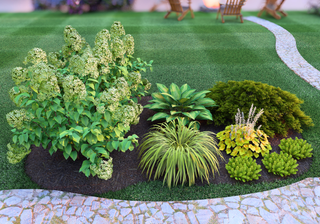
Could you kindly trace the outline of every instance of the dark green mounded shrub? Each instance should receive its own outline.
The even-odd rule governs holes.
[[[237,180],[245,182],[247,181],[256,180],[261,176],[260,172],[262,171],[261,166],[256,163],[256,160],[253,160],[252,157],[248,157],[238,156],[236,157],[230,158],[228,163],[226,164],[226,168],[231,178],[235,178]]]
[[[305,141],[307,140],[299,139],[296,136],[295,140],[291,138],[286,139],[282,139],[279,145],[279,146],[282,151],[287,153],[291,155],[296,159],[300,160],[308,157],[312,157],[312,152],[313,150],[310,144]]]
[[[298,169],[295,169],[298,165],[296,160],[290,155],[288,153],[284,153],[281,151],[279,155],[275,152],[271,153],[272,154],[265,155],[264,159],[262,159],[262,162],[269,172],[274,174],[276,175],[280,175],[281,177],[286,176],[297,173]]]
[[[264,112],[261,116],[258,122],[258,125],[262,125],[262,130],[271,137],[276,133],[286,136],[289,129],[293,129],[301,133],[302,131],[301,126],[314,126],[312,119],[308,116],[299,108],[303,101],[290,92],[281,90],[279,87],[272,86],[259,82],[247,80],[244,81],[228,81],[227,83],[221,82],[217,82],[206,96],[214,100],[219,107],[210,108],[211,112],[213,115],[213,120],[216,125],[231,125],[233,121],[234,115],[239,107],[246,114],[248,113],[252,104],[256,106],[258,110],[264,109]]]

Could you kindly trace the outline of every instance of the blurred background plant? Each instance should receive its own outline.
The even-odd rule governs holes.
[[[131,10],[131,7],[134,1],[135,0],[33,0],[34,8],[37,10],[59,10],[65,12],[69,12],[70,14],[88,12],[102,11],[113,10]]]

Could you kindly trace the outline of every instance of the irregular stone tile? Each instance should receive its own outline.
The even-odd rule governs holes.
[[[121,209],[120,210],[120,214],[125,217],[126,216],[132,211],[131,208],[123,208]]]
[[[300,224],[300,222],[291,215],[287,213],[288,214],[285,214],[283,218],[281,223],[284,224]]]
[[[81,216],[82,214],[83,209],[80,207],[76,210],[76,214],[75,212],[76,216]]]
[[[139,207],[142,213],[148,211],[148,208],[145,203],[141,204],[140,203]]]
[[[237,203],[227,203],[227,206],[230,208],[238,208],[241,206]]]
[[[119,203],[118,205],[122,207],[129,207],[129,203],[126,201]]]
[[[198,205],[198,207],[207,207],[208,205],[208,200],[196,200],[196,201]]]
[[[242,224],[245,218],[245,215],[244,217],[243,213],[238,210],[232,209],[234,210],[229,210],[228,213],[229,218],[229,222],[233,224]]]
[[[21,202],[23,200],[20,198],[15,196],[11,196],[13,197],[10,197],[5,200],[4,199],[4,203],[8,206],[15,205]]]
[[[162,212],[165,213],[172,214],[174,211],[169,204],[170,203],[163,203],[161,206]]]
[[[79,206],[83,205],[83,204],[86,199],[85,197],[81,196],[77,196],[73,198],[72,198],[70,202],[70,206]]]
[[[100,204],[102,208],[108,209],[110,206],[114,205],[114,204],[112,200],[105,200],[101,201],[101,204]]]
[[[264,205],[261,199],[251,198],[247,198],[243,200],[242,199],[241,204],[246,205],[258,207],[264,206]]]
[[[249,223],[250,224],[268,224],[266,221],[261,218],[262,217],[247,214],[246,217]]]
[[[163,214],[162,211],[160,211],[158,212],[153,215],[156,219],[162,220],[166,219],[165,218]]]
[[[155,202],[151,202],[147,204],[148,209],[149,208],[157,206],[156,205],[156,203]]]
[[[265,200],[264,203],[266,207],[270,210],[274,212],[279,211],[279,207],[270,200]]]
[[[38,204],[42,204],[45,205],[49,203],[51,199],[49,196],[45,196],[45,197],[41,199],[38,203]]]
[[[174,203],[173,205],[173,209],[183,210],[187,210],[187,205],[185,204],[178,203]]]
[[[113,219],[119,215],[119,211],[115,210],[116,209],[112,209],[108,212],[109,214],[109,218],[112,219]]]
[[[8,217],[0,217],[0,223],[9,223],[9,221]]]
[[[133,214],[140,214],[141,212],[139,208],[140,207],[133,207],[132,210],[133,210]]]
[[[175,214],[174,212],[174,217],[175,223],[188,223],[188,222],[184,213],[180,212],[176,212]]]
[[[197,224],[198,222],[195,215],[193,211],[188,211],[187,214],[188,219],[189,219],[192,224]]]
[[[39,214],[41,215],[37,215],[35,218],[35,224],[42,224],[44,222],[45,214]]]
[[[215,205],[217,206],[212,205],[210,206],[214,211],[215,213],[219,213],[219,212],[228,208],[227,206],[223,205]]]
[[[150,217],[146,219],[145,223],[160,224],[164,223],[163,222],[152,217]],[[178,222],[176,223],[181,223],[179,222]]]
[[[27,210],[23,210],[22,215],[21,213],[20,220],[21,220],[20,223],[23,224],[32,224],[32,218],[33,216],[32,209],[25,209]]]
[[[91,210],[96,210],[100,208],[100,202],[94,201],[92,203]]]
[[[66,220],[67,222],[67,224],[75,224],[77,220],[77,217],[73,216],[71,216]]]
[[[0,211],[0,215],[5,215],[9,217],[14,217],[19,216],[22,210],[22,208],[18,207],[9,207],[5,208],[1,210]]]
[[[96,201],[94,200],[98,198],[92,197],[87,197],[84,202],[83,205],[87,205],[91,206],[93,201]]]
[[[70,215],[74,215],[76,210],[78,207],[74,206],[72,207],[71,207],[67,210],[65,214]]]
[[[214,215],[210,210],[206,209],[199,209],[196,213],[195,215],[197,219],[199,222],[200,223],[208,223],[211,218],[214,218]]]
[[[312,189],[306,188],[302,188],[301,190],[300,188],[301,194],[303,197],[314,197],[314,194]]]
[[[279,221],[279,217],[277,213],[271,213],[267,211],[263,208],[260,207],[259,210],[260,216],[269,223],[279,223],[280,219]]]
[[[188,204],[188,208],[189,210],[193,210],[195,208],[193,204]]]

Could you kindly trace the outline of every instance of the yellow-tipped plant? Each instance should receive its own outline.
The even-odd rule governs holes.
[[[241,112],[238,108],[238,112],[235,117],[236,125],[227,126],[224,131],[222,131],[217,134],[217,138],[220,140],[219,144],[219,148],[221,151],[226,150],[226,152],[232,156],[237,156],[237,155],[249,157],[255,156],[257,159],[261,153],[262,157],[266,154],[268,154],[271,149],[271,146],[267,138],[268,136],[260,129],[260,125],[255,131],[254,127],[258,119],[263,112],[263,108],[254,116],[256,108],[254,108],[252,103],[248,117],[247,121],[245,120],[243,112]]]
[[[172,185],[176,185],[179,183],[183,184],[189,180],[189,186],[195,183],[196,178],[200,177],[202,182],[204,177],[209,182],[209,175],[210,169],[213,175],[219,168],[218,156],[223,159],[221,152],[218,150],[216,140],[213,132],[206,131],[202,132],[196,129],[195,121],[190,122],[187,128],[181,119],[177,119],[168,123],[164,123],[154,126],[152,131],[145,135],[143,142],[139,148],[139,156],[141,159],[139,167],[146,171],[150,179],[153,171],[155,168],[154,179],[164,176],[164,180],[163,183],[167,182],[169,189]]]

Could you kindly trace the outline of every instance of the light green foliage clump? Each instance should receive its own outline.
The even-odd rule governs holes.
[[[145,107],[159,112],[148,119],[152,121],[166,119],[166,122],[169,122],[177,118],[184,118],[185,124],[189,123],[189,121],[197,119],[202,120],[212,120],[212,115],[206,107],[210,107],[217,106],[214,101],[208,98],[205,98],[205,94],[209,91],[203,91],[195,93],[195,89],[191,89],[189,85],[185,84],[179,88],[176,84],[172,83],[168,89],[167,87],[162,84],[157,83],[157,87],[160,92],[152,93],[153,100],[148,101],[153,103],[145,106]]]
[[[227,83],[221,82],[216,83],[206,96],[214,100],[220,107],[210,109],[213,115],[214,114],[213,120],[216,125],[231,125],[233,121],[233,116],[237,113],[237,108],[241,108],[244,113],[248,113],[250,109],[251,104],[253,104],[258,108],[263,108],[264,112],[259,121],[258,125],[262,124],[262,130],[268,135],[272,137],[277,133],[286,136],[289,129],[293,129],[299,132],[302,132],[302,126],[312,126],[314,125],[311,118],[302,111],[301,112],[300,105],[304,102],[293,94],[270,85],[259,82],[244,80],[246,81],[228,81]]]
[[[276,175],[280,175],[281,177],[286,176],[297,173],[298,169],[295,169],[298,165],[296,160],[290,155],[288,153],[284,153],[281,151],[279,155],[275,152],[271,153],[272,154],[265,155],[264,159],[262,159],[262,162],[268,171],[268,172],[272,173]]]
[[[254,160],[250,157],[245,157],[240,156],[236,157],[230,158],[228,163],[226,164],[226,168],[231,178],[235,178],[237,180],[245,182],[247,181],[258,180],[261,175],[260,172],[262,171],[261,166],[256,163],[256,160]]]
[[[13,144],[8,144],[8,158],[10,163],[16,163],[22,160],[24,156],[30,153],[30,144],[46,148],[51,142],[50,155],[60,149],[66,159],[70,158],[76,160],[80,153],[88,159],[83,162],[80,170],[87,176],[91,174],[107,180],[112,176],[112,162],[109,155],[114,149],[123,151],[132,150],[137,143],[138,136],[134,135],[123,138],[130,129],[130,125],[137,124],[143,108],[138,102],[137,97],[143,96],[151,85],[147,79],[142,79],[140,72],[145,71],[147,67],[151,67],[152,61],[148,63],[139,59],[133,62],[133,37],[125,34],[123,27],[120,22],[115,22],[111,28],[111,32],[105,29],[97,34],[93,51],[85,40],[72,26],[65,26],[64,35],[65,44],[60,52],[52,52],[48,54],[39,48],[35,48],[30,51],[23,62],[29,66],[25,68],[17,67],[12,70],[12,78],[16,85],[9,92],[11,100],[19,107],[24,108],[7,113],[7,121],[13,128]],[[102,159],[109,159],[107,163]]]
[[[153,131],[146,134],[139,148],[139,156],[141,159],[139,167],[146,171],[150,179],[155,169],[154,179],[164,176],[164,180],[163,183],[167,182],[169,189],[173,183],[173,185],[177,185],[179,183],[183,184],[189,180],[189,186],[195,183],[196,178],[199,176],[202,182],[204,177],[209,182],[209,175],[210,169],[213,175],[214,171],[218,171],[219,161],[218,163],[217,156],[223,159],[221,153],[216,146],[216,141],[212,132],[201,132],[194,127],[195,121],[190,122],[188,128],[184,124],[183,119],[177,119],[168,123],[162,123],[153,127]]]
[[[296,136],[295,140],[291,138],[286,139],[282,139],[279,145],[279,146],[282,151],[291,155],[296,159],[300,160],[308,157],[312,157],[312,152],[313,150],[310,144],[305,141],[307,140],[299,139]]]
[[[260,125],[255,131],[254,127],[258,119],[263,113],[263,109],[258,113],[254,116],[256,107],[254,109],[252,103],[249,113],[248,118],[249,119],[245,120],[244,113],[239,110],[235,117],[236,125],[227,126],[224,131],[222,131],[217,134],[217,138],[220,140],[219,144],[219,148],[221,151],[226,150],[226,153],[232,156],[237,156],[237,155],[249,157],[255,156],[257,159],[261,153],[262,157],[271,150],[271,146],[268,140],[268,136],[260,129]]]

